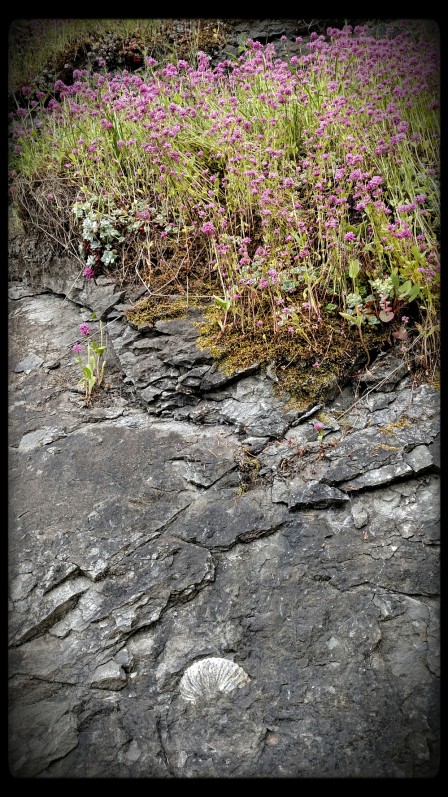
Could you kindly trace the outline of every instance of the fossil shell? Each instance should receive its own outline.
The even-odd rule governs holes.
[[[228,693],[242,686],[250,681],[249,677],[241,667],[228,659],[216,657],[208,657],[192,664],[185,672],[180,683],[180,694],[187,701],[194,703],[201,699],[211,700],[220,693]]]

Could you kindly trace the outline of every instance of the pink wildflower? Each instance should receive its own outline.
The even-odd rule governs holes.
[[[318,441],[321,442],[323,438],[324,434],[324,426],[325,425],[320,422],[315,422],[313,425],[314,429],[318,432]]]
[[[201,226],[201,231],[205,234],[211,236],[215,234],[215,228],[212,222],[206,222]]]
[[[411,211],[415,209],[416,207],[416,203],[414,202],[415,203],[410,203],[401,205],[397,208],[397,212],[400,213],[406,213]]]
[[[85,323],[82,323],[79,328],[81,334],[85,336],[87,336],[90,334],[91,330],[89,324]]]
[[[373,176],[369,182],[367,184],[367,188],[371,190],[373,190],[383,183],[383,178],[380,176]]]

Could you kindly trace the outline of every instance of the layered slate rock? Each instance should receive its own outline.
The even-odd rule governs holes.
[[[261,375],[257,364],[228,374],[212,358],[210,353],[197,347],[198,323],[204,316],[194,308],[185,318],[157,322],[150,329],[141,331],[130,328],[123,318],[116,318],[108,323],[107,330],[122,369],[126,374],[127,383],[131,384],[141,402],[150,413],[162,418],[167,417],[207,424],[229,424],[255,436],[280,436],[301,413],[286,407],[287,401],[275,396],[271,382]]]
[[[361,396],[348,388],[332,402],[297,413],[274,394],[272,381],[256,367],[228,377],[197,344],[197,315],[162,322],[140,331],[127,324],[119,306],[126,300],[112,285],[89,286],[89,297],[50,277],[40,294],[21,284],[10,285],[9,320],[9,770],[18,778],[361,777],[420,777],[436,774],[439,762],[439,574],[440,497],[439,394],[429,385],[415,385],[406,368],[396,367],[397,352],[380,358],[381,375],[371,365]],[[108,336],[107,389],[87,408],[78,387],[79,369],[70,350],[80,325],[95,307],[102,313]],[[207,689],[208,700],[185,700],[185,674],[207,659],[228,661],[227,669],[246,674],[234,689]],[[320,443],[312,423],[319,417],[325,427]]]

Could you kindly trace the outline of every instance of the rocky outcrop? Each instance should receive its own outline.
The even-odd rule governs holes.
[[[87,286],[67,259],[53,259],[36,288],[21,280],[9,283],[9,757],[11,774],[18,778],[373,777],[409,778],[435,776],[439,765],[439,393],[427,384],[416,385],[397,352],[378,357],[357,387],[348,387],[325,405],[295,411],[274,393],[274,382],[257,366],[228,377],[196,343],[198,312],[138,330],[125,321],[124,308],[131,298],[105,278]],[[87,408],[77,386],[80,374],[70,347],[93,309],[107,329],[106,389]],[[318,416],[325,427],[319,442],[313,423]]]

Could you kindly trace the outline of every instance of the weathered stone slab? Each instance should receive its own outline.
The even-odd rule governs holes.
[[[107,323],[110,389],[88,408],[75,388],[79,375],[69,352],[88,307],[54,294],[10,291],[9,476],[9,766],[14,777],[74,778],[91,777],[424,777],[438,768],[440,652],[439,648],[440,396],[430,386],[401,384],[358,396],[343,394],[331,405],[300,413],[287,409],[264,373],[246,373],[204,391],[213,363],[196,361],[194,319],[177,319],[138,331],[112,310]],[[181,693],[181,678],[193,663],[207,657],[227,658],[245,671],[248,682],[203,704],[186,702]],[[319,444],[313,424],[322,411],[327,434]],[[31,354],[37,367],[16,369]]]

